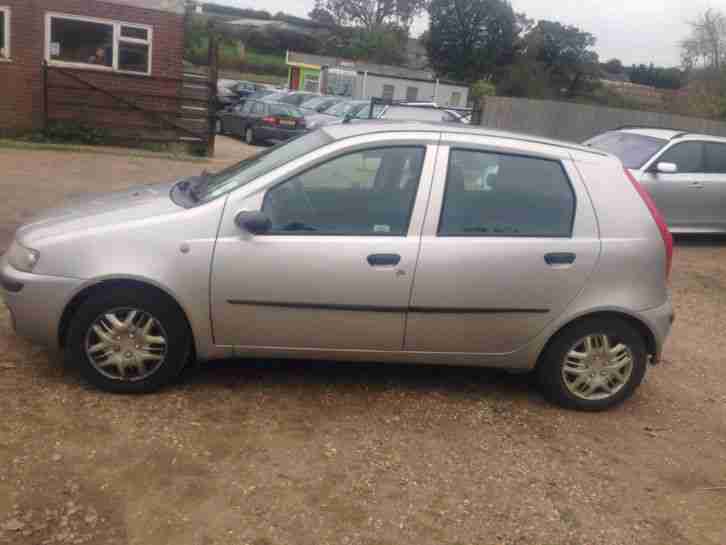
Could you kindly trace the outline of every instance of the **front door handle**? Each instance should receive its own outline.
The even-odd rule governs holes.
[[[699,182],[691,182],[688,187],[692,189],[702,189],[705,187],[703,183]]]
[[[576,259],[576,254],[572,253],[565,252],[561,253],[550,253],[545,255],[544,258],[546,263],[551,266],[562,265],[570,265],[574,263]]]
[[[399,264],[401,260],[401,256],[397,254],[373,254],[368,256],[367,260],[370,265],[374,267],[391,266],[395,266]]]

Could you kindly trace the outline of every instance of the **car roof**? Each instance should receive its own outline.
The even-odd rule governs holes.
[[[554,140],[527,134],[503,131],[457,123],[429,122],[389,120],[365,120],[326,126],[322,128],[333,140],[338,140],[368,134],[384,132],[431,132],[493,137],[540,144],[582,152],[596,156],[613,157],[608,153],[578,144],[570,142]]]
[[[618,129],[617,132],[622,132],[666,140],[672,140],[676,139],[683,140],[704,140],[711,141],[726,142],[726,138],[712,135],[701,134],[678,129],[672,129],[628,127],[629,128]]]

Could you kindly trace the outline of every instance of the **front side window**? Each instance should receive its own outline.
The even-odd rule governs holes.
[[[49,62],[100,67],[131,73],[151,74],[151,29],[148,27],[117,22],[58,15],[48,15],[49,38],[47,45],[46,57]]]
[[[726,144],[710,143],[705,143],[706,161],[706,172],[716,174],[726,174]]]
[[[272,220],[272,234],[300,234],[366,236],[406,236],[420,177],[425,151],[424,147],[393,147],[359,151],[338,157],[293,178],[271,189],[265,197],[263,210]]]
[[[10,59],[10,8],[4,7],[0,7],[0,59]]]
[[[657,162],[675,163],[678,168],[678,173],[701,173],[705,171],[704,158],[704,147],[702,142],[685,142],[676,145],[664,152]]]
[[[439,236],[540,237],[571,237],[575,210],[575,197],[568,178],[561,164],[557,161],[511,155],[465,150],[451,150],[444,201],[439,228]]]

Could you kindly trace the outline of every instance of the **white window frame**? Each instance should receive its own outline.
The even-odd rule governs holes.
[[[4,43],[5,56],[0,58],[0,62],[8,62],[12,60],[11,46],[10,21],[12,16],[12,12],[10,6],[0,6],[0,10],[4,15],[4,29],[5,45]]]
[[[148,25],[105,19],[54,12],[47,12],[45,22],[45,59],[49,65],[102,71],[143,76],[150,76],[152,72],[153,60],[153,28]],[[112,66],[101,66],[88,63],[71,62],[52,59],[50,53],[52,19],[60,19],[73,20],[101,24],[113,27],[113,51]],[[122,43],[136,44],[148,46],[148,66],[146,72],[123,70],[119,68],[119,50]],[[120,36],[122,27],[142,29],[147,31],[147,40]]]

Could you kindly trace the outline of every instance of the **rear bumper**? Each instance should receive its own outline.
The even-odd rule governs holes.
[[[255,129],[255,137],[261,140],[274,140],[283,141],[300,136],[308,132],[306,129],[290,129],[271,127],[260,127]]]
[[[655,353],[653,359],[653,363],[658,363],[661,359],[664,344],[670,332],[675,319],[675,315],[670,298],[665,304],[659,307],[640,312],[640,316],[647,325],[653,334],[655,345]]]
[[[13,326],[17,334],[54,349],[59,347],[58,330],[61,317],[67,303],[82,285],[84,280],[40,275],[21,272],[9,265],[4,257],[0,261],[0,293],[10,312]]]

